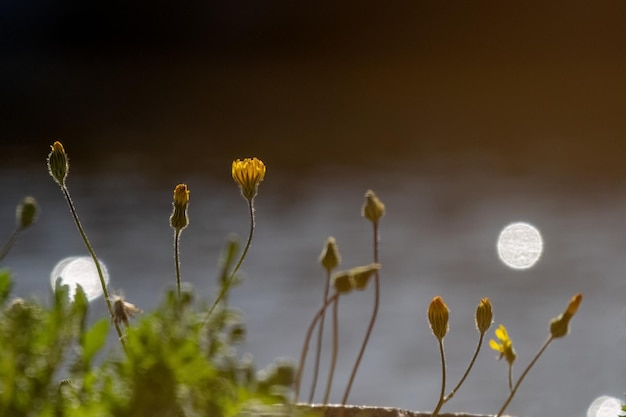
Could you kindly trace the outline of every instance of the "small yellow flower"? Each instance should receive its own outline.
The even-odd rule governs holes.
[[[55,141],[51,147],[51,151],[48,156],[47,163],[49,173],[53,178],[61,187],[65,187],[65,181],[69,168],[69,160],[63,146],[60,141]]]
[[[448,324],[449,314],[449,310],[443,299],[439,296],[435,296],[431,302],[428,309],[428,317],[431,329],[434,335],[441,341],[447,333],[449,328]]]
[[[173,198],[173,212],[170,218],[170,225],[176,230],[182,230],[188,225],[189,221],[187,213],[187,208],[189,201],[190,192],[186,184],[180,184],[175,187]]]
[[[490,300],[486,297],[481,299],[477,308],[476,313],[476,324],[477,328],[481,334],[485,333],[492,324],[493,316],[492,306]]]
[[[238,159],[232,162],[232,174],[233,178],[239,185],[243,197],[249,201],[250,201],[256,196],[260,182],[263,181],[266,171],[266,167],[262,161],[255,157],[253,158],[246,158],[242,160]]]
[[[516,358],[516,354],[511,340],[506,329],[503,325],[500,325],[498,329],[495,330],[496,337],[500,340],[500,344],[494,340],[492,338],[489,343],[491,348],[496,351],[500,353],[499,359],[505,357],[510,366],[512,365]]]

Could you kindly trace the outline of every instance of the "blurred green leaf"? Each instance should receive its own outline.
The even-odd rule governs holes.
[[[83,334],[81,343],[82,347],[82,356],[85,363],[90,364],[93,358],[100,350],[105,345],[110,327],[110,320],[107,318],[102,318],[96,322],[93,326]]]
[[[5,269],[0,270],[0,305],[4,304],[8,298],[13,284],[10,276],[10,272]]]

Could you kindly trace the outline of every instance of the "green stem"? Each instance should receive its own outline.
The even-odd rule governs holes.
[[[111,319],[113,319],[114,315],[106,284],[100,264],[83,228],[80,222],[67,187],[64,184],[61,188],[65,197],[78,230],[95,264],[102,288],[104,297]],[[118,337],[123,348],[125,349],[125,344],[122,332],[118,324],[113,321]]]
[[[326,390],[324,397],[323,403],[325,406],[328,402],[332,385],[338,352],[338,308],[339,298],[333,303],[333,347],[331,363]],[[324,316],[322,314],[322,319]]]
[[[445,356],[443,344],[443,338],[438,339],[442,365],[442,383],[439,401],[435,409],[432,414],[432,417],[437,417],[440,410],[444,403],[444,399],[446,380],[446,371]]]
[[[298,370],[297,370],[294,388],[295,402],[297,403],[299,399],[300,390],[302,378],[310,341],[313,331],[314,330],[318,320],[323,316],[328,305],[338,299],[340,293],[336,293],[327,299],[326,299],[323,305],[318,311],[314,317],[307,331],[304,342],[299,364]]]
[[[521,383],[529,371],[533,366],[554,338],[550,336],[539,350],[533,359],[526,368],[520,376],[517,382],[511,391],[509,396],[499,411],[496,417],[500,417],[504,412],[507,407],[515,394]]]
[[[471,360],[469,365],[464,374],[452,391],[444,398],[444,403],[451,399],[455,394],[463,383],[469,374],[474,364],[481,347],[484,338],[484,334],[481,331],[478,343],[473,356]]]
[[[373,312],[368,326],[364,340],[358,355],[342,400],[342,406],[347,403],[350,392],[367,345],[378,314],[380,294],[380,282],[378,268],[375,272],[375,296]],[[379,238],[378,233],[378,222],[373,222],[374,246],[374,263],[378,263],[378,242]]]
[[[14,244],[18,237],[22,229],[21,230],[18,226],[16,228],[11,235],[6,243],[2,248],[0,251],[0,261],[6,256]]]
[[[308,402],[312,404],[315,393],[318,377],[320,361],[322,345],[323,334],[324,328],[325,314],[321,315],[320,323],[318,328],[317,343],[317,347],[315,359],[314,372],[310,394]],[[324,303],[328,296],[330,285],[330,270],[327,270],[327,273],[325,286],[323,299]]]
[[[181,295],[181,283],[180,268],[179,249],[179,245],[181,229],[175,229],[174,251],[175,259],[175,267],[177,283],[177,292],[179,299]]]
[[[254,212],[253,199],[248,200],[248,204],[250,220],[250,228],[247,242],[240,258],[233,271],[230,275],[226,282],[222,284],[222,288],[218,296],[209,310],[204,321],[205,323],[211,315],[214,310],[221,300],[224,299],[227,294],[231,284],[239,269],[242,264],[250,246],[252,240],[255,227],[255,219]]]

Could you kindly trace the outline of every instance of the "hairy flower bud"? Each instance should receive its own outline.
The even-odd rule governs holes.
[[[60,141],[55,141],[51,147],[51,151],[48,156],[47,163],[49,173],[53,178],[61,187],[65,187],[65,182],[69,169],[69,159]]]
[[[36,201],[33,197],[28,196],[17,206],[16,213],[16,217],[17,225],[19,229],[24,229],[32,225],[36,221],[38,213],[38,205]]]
[[[482,335],[488,330],[491,325],[493,321],[493,317],[492,306],[490,300],[486,297],[481,299],[477,308],[476,313],[476,324],[477,328]]]
[[[329,272],[339,266],[341,259],[336,242],[335,237],[329,237],[319,259],[320,264]]]
[[[365,202],[362,209],[362,216],[373,223],[377,223],[380,218],[384,215],[385,211],[385,206],[378,198],[372,190],[368,190],[365,195]]]
[[[432,299],[428,309],[428,317],[431,329],[434,335],[441,341],[447,333],[449,328],[448,324],[449,314],[449,310],[443,299],[439,296],[437,296]]]
[[[180,184],[175,187],[173,199],[173,212],[170,218],[170,225],[176,230],[182,230],[188,225],[189,221],[187,213],[187,208],[189,200],[189,196],[190,192],[188,188],[185,184]]]
[[[576,313],[581,302],[583,297],[581,293],[579,293],[572,297],[568,306],[564,312],[560,315],[552,320],[550,324],[550,333],[553,338],[560,338],[565,336],[569,331],[569,323],[574,314]]]

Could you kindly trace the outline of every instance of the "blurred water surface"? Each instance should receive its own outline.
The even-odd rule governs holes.
[[[583,416],[592,400],[603,394],[621,397],[626,379],[623,347],[626,341],[626,256],[626,231],[622,228],[626,204],[626,186],[619,184],[601,185],[475,170],[425,175],[412,170],[410,166],[370,169],[351,167],[319,166],[304,177],[270,166],[256,201],[257,227],[251,249],[243,267],[245,281],[233,292],[232,303],[244,311],[249,333],[241,352],[251,351],[260,367],[277,357],[298,358],[307,326],[321,302],[324,275],[317,259],[327,237],[335,236],[346,268],[371,262],[372,226],[359,215],[365,191],[371,187],[385,203],[388,211],[381,223],[382,303],[378,320],[352,391],[350,403],[430,410],[436,405],[441,373],[436,341],[429,330],[425,311],[432,296],[441,295],[451,309],[450,332],[445,340],[451,388],[464,371],[478,339],[472,318],[479,299],[488,295],[494,304],[495,324],[505,323],[519,355],[514,374],[518,375],[547,337],[549,320],[562,312],[573,293],[584,292],[584,299],[569,336],[555,341],[527,378],[507,411],[514,416]],[[99,257],[107,264],[113,291],[122,291],[130,301],[147,311],[158,302],[164,289],[174,285],[173,234],[168,224],[173,186],[183,181],[191,188],[190,225],[181,236],[182,279],[193,285],[199,297],[208,300],[215,294],[216,264],[223,241],[229,233],[247,236],[247,207],[231,179],[228,160],[222,169],[154,177],[140,169],[86,172],[72,168],[68,184],[82,222]],[[14,295],[47,299],[50,271],[61,258],[87,254],[57,186],[49,178],[43,165],[35,170],[16,167],[0,170],[0,234],[8,237],[14,222],[14,207],[25,195],[34,195],[42,208],[37,225],[25,233],[1,266],[10,267],[16,282]],[[485,346],[468,381],[444,410],[495,414],[507,396],[507,363],[496,361],[496,353]],[[340,401],[372,311],[373,287],[340,300],[340,351],[332,401]],[[544,237],[544,252],[536,267],[521,271],[508,268],[497,258],[496,240],[501,229],[513,221],[526,221],[537,227]],[[330,343],[326,344],[320,381],[325,381]],[[93,304],[93,317],[106,314],[101,298]],[[307,397],[310,372],[306,374],[303,397]]]

